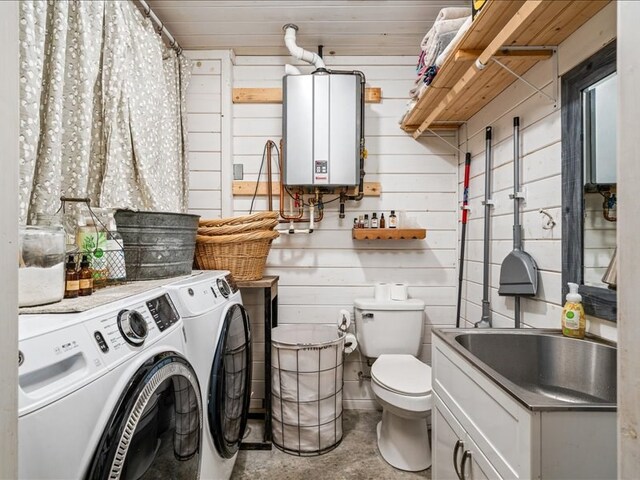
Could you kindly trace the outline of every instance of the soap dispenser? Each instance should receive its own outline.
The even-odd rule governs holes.
[[[562,313],[562,334],[568,337],[581,339],[585,337],[586,323],[585,313],[582,303],[582,298],[578,291],[578,285],[574,283],[568,283],[569,288],[569,292],[566,296],[566,301]]]

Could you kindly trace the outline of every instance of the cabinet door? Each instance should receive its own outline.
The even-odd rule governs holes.
[[[462,428],[442,403],[437,395],[433,394],[435,400],[432,413],[433,423],[432,441],[433,451],[433,463],[432,478],[435,480],[459,480],[460,478],[456,470],[456,465],[459,473],[461,459],[465,448],[465,444],[464,440],[466,435]],[[458,457],[454,459],[454,451]],[[458,447],[456,451],[456,444]]]
[[[432,479],[437,480],[498,480],[502,478],[439,397],[434,393],[434,404],[432,413],[433,421],[433,462]],[[464,472],[461,466],[464,461]]]

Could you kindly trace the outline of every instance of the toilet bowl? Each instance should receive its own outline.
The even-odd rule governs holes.
[[[401,354],[386,354],[380,356],[374,363],[371,370],[372,389],[383,410],[382,419],[377,426],[378,447],[383,459],[396,468],[408,471],[419,471],[431,467],[431,451],[428,432],[427,419],[430,414],[432,405],[431,384],[431,368],[411,355]]]
[[[395,468],[408,471],[421,471],[431,466],[431,453],[427,423],[432,404],[431,389],[431,368],[416,358],[421,348],[424,322],[424,302],[418,299],[412,299],[400,294],[399,299],[394,301],[389,293],[377,297],[354,299],[356,334],[361,353],[369,359],[374,359],[371,370],[371,384],[374,395],[383,409],[382,419],[377,428],[378,448],[384,460]]]

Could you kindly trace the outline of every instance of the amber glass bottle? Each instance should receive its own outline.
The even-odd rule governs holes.
[[[79,273],[79,296],[87,296],[93,294],[93,273],[90,268],[90,264],[88,259],[86,255],[82,255],[81,269]]]
[[[76,298],[79,294],[79,274],[76,269],[76,265],[73,255],[70,255],[66,264],[65,279],[65,289],[64,298]]]

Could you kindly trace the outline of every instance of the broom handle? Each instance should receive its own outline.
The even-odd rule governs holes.
[[[514,117],[513,121],[514,127],[514,214],[513,237],[513,242],[514,250],[520,250],[522,247],[522,228],[520,222],[520,200],[519,196],[520,184],[520,121],[519,117]],[[520,296],[515,296],[514,301],[514,324],[515,328],[521,328],[521,309]]]
[[[485,327],[492,327],[489,294],[489,270],[491,214],[491,182],[492,172],[491,153],[492,127],[486,127],[485,134],[486,145],[485,146],[485,186],[484,234],[483,263],[483,286],[482,315],[481,320],[475,324],[476,327],[480,326]]]
[[[459,266],[458,289],[458,293],[456,319],[456,328],[460,328],[462,291],[463,273],[465,251],[466,229],[468,218],[468,193],[470,177],[470,171],[471,153],[467,152],[465,156],[465,164],[463,190],[463,198],[462,209],[460,255]]]

